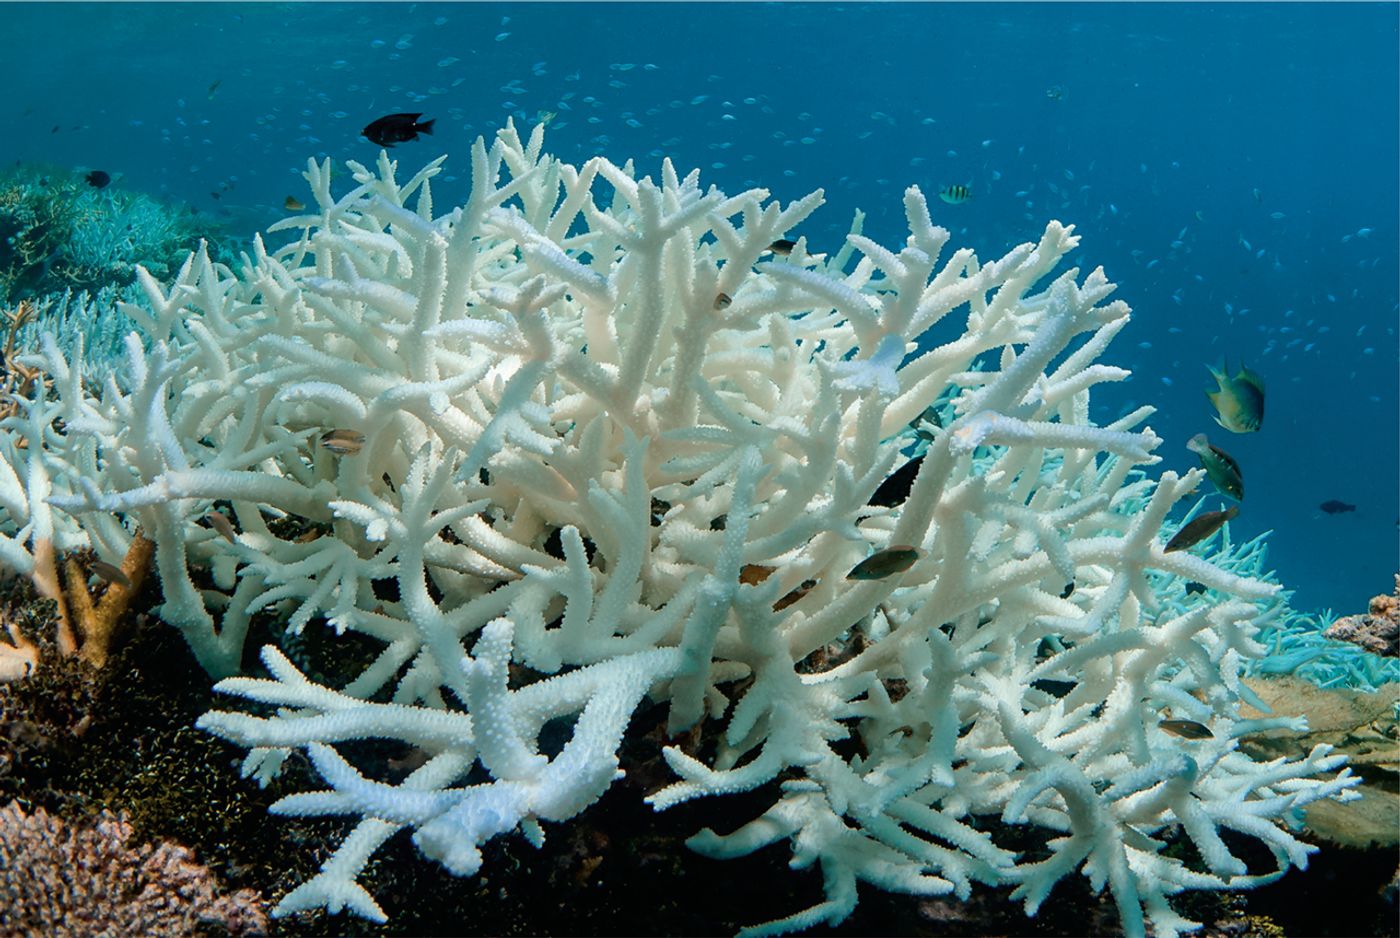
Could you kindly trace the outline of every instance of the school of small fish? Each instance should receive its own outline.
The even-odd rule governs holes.
[[[1344,230],[1324,230],[1298,192],[1237,179],[1210,192],[1183,192],[1172,180],[1186,177],[1189,153],[1167,155],[1110,169],[1133,176],[1134,188],[1106,188],[1098,161],[1057,159],[1037,140],[1017,141],[1002,133],[950,137],[951,115],[935,103],[882,101],[853,135],[865,152],[909,152],[904,173],[895,176],[886,161],[872,178],[842,176],[833,190],[918,183],[947,206],[936,223],[1001,237],[1007,224],[1054,215],[1083,220],[1122,249],[1126,268],[1113,273],[1116,282],[1197,314],[1210,308],[1222,327],[1205,337],[1171,324],[1162,336],[1137,342],[1145,364],[1131,363],[1169,388],[1190,363],[1183,356],[1243,351],[1278,380],[1301,381],[1282,371],[1339,346],[1361,362],[1395,346],[1397,308],[1391,296],[1387,325],[1369,323],[1365,312],[1377,299],[1356,286],[1301,292],[1281,311],[1272,310],[1245,285],[1207,277],[1194,257],[1235,257],[1241,274],[1279,279],[1299,265],[1303,248],[1341,268],[1367,274],[1386,261],[1384,225],[1353,223]],[[293,90],[282,86],[242,129],[253,152],[300,161],[310,148],[334,152],[359,127],[360,146],[389,147],[418,143],[438,130],[458,144],[499,126],[508,115],[525,127],[539,122],[598,147],[655,159],[703,146],[711,159],[682,161],[748,186],[767,185],[758,140],[788,153],[828,153],[836,136],[823,125],[835,116],[758,82],[741,94],[742,80],[718,64],[688,94],[668,94],[664,83],[677,67],[666,62],[603,61],[593,64],[516,55],[529,45],[532,29],[523,16],[475,14],[470,32],[459,32],[465,13],[446,7],[423,16],[403,16],[403,29],[373,36],[373,18],[359,16],[340,55]],[[204,73],[173,87],[169,121],[130,120],[126,130],[168,147],[217,148],[213,128],[248,90],[245,77]],[[1226,450],[1199,432],[1186,443],[1218,493],[1236,505],[1199,515],[1168,542],[1167,550],[1185,549],[1206,539],[1238,512],[1245,493],[1243,467]],[[1265,384],[1256,370],[1206,365],[1217,386],[1207,392],[1215,423],[1233,435],[1264,431]],[[1067,83],[1029,88],[1023,105],[1069,116],[1084,97]],[[851,579],[882,578],[905,570],[916,559],[907,547],[878,551],[851,571]],[[876,490],[871,505],[896,505],[907,496],[923,457],[905,460]],[[319,436],[319,446],[335,456],[354,456],[365,443],[360,431],[336,427]],[[202,186],[226,213],[246,182],[229,172]],[[910,429],[925,444],[941,431],[940,409],[932,405]],[[98,191],[123,178],[117,167],[87,170],[81,179]],[[1356,513],[1357,505],[1331,498],[1313,503],[1324,516]],[[771,242],[770,258],[788,258],[799,248],[796,236]],[[228,517],[212,511],[206,522],[223,537],[236,537]],[[825,258],[811,252],[822,233],[806,231],[807,245],[792,262]],[[279,202],[282,213],[304,212],[304,199],[289,193]],[[366,77],[390,61],[396,77],[382,84]],[[192,179],[209,173],[207,158],[188,164]],[[712,302],[717,314],[736,301],[721,291]],[[52,133],[86,131],[88,124],[53,125]],[[783,179],[805,172],[780,164]],[[1152,195],[1155,212],[1133,190]]]

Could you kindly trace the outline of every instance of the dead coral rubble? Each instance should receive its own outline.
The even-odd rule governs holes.
[[[1396,574],[1396,591],[1390,595],[1379,595],[1371,599],[1367,614],[1343,617],[1330,626],[1324,633],[1326,637],[1356,644],[1372,654],[1390,657],[1400,656],[1400,574]]]
[[[38,808],[27,814],[17,801],[0,808],[0,934],[64,936],[111,935],[186,936],[212,924],[234,935],[266,934],[267,924],[263,903],[252,889],[225,895],[209,869],[195,862],[188,849],[166,841],[157,846],[133,843],[130,824],[107,812],[87,826],[74,826]]]

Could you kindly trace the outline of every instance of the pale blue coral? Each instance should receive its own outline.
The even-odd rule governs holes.
[[[1324,631],[1337,617],[1330,609],[1317,613],[1298,610],[1289,605],[1294,591],[1284,590],[1260,604],[1264,611],[1256,640],[1268,648],[1268,655],[1247,661],[1246,675],[1293,675],[1322,687],[1339,687],[1372,692],[1385,683],[1400,681],[1400,659],[1375,656],[1355,644],[1325,637]],[[1272,532],[1267,531],[1239,544],[1233,541],[1229,522],[1206,546],[1214,545],[1208,555],[1213,565],[1241,576],[1246,576],[1272,583],[1279,583],[1276,573],[1267,567],[1268,539]],[[1185,608],[1196,598],[1185,593],[1185,582],[1168,583],[1164,576],[1158,584],[1158,596],[1174,596],[1174,608]],[[1182,519],[1182,525],[1199,511],[1206,500],[1202,498]]]

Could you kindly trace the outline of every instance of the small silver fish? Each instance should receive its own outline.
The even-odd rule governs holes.
[[[1213,733],[1208,726],[1195,721],[1176,719],[1164,719],[1159,722],[1159,727],[1169,733],[1186,739],[1195,740],[1214,738]]]
[[[856,565],[847,575],[847,579],[858,580],[878,580],[908,570],[924,553],[917,548],[905,545],[896,545],[875,552]]]
[[[325,448],[338,455],[354,455],[360,452],[366,438],[364,434],[356,430],[340,428],[327,431],[322,434],[320,438],[321,445]]]

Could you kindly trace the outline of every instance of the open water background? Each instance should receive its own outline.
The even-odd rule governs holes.
[[[1049,218],[1075,224],[1083,239],[1075,263],[1103,267],[1136,312],[1105,360],[1134,369],[1133,380],[1094,396],[1099,423],[1144,403],[1154,404],[1164,470],[1196,465],[1183,443],[1201,430],[1242,463],[1247,491],[1235,539],[1270,530],[1270,560],[1302,610],[1361,611],[1370,595],[1391,590],[1400,518],[1397,220],[1400,124],[1397,4],[460,4],[440,3],[274,4],[5,4],[0,12],[0,158],[108,170],[124,186],[190,202],[251,233],[280,216],[286,195],[306,196],[300,175],[308,156],[374,161],[378,150],[358,133],[374,117],[412,110],[437,119],[436,134],[392,151],[408,172],[444,151],[452,156],[433,193],[440,211],[466,196],[468,144],[514,117],[530,123],[553,111],[547,147],[575,163],[597,152],[655,173],[663,155],[731,193],[757,183],[786,201],[821,186],[829,203],[803,231],[815,250],[836,250],[857,206],[868,212],[866,232],[887,245],[903,244],[901,191],[916,182],[932,199],[936,220],[986,260],[1039,235]],[[1205,365],[1244,360],[1268,382],[1267,415],[1261,432],[1240,437],[1215,426],[1203,390],[1212,387]],[[949,207],[932,196],[953,182],[970,186],[973,200]],[[1357,505],[1355,513],[1327,515],[1317,505],[1332,498]]]

